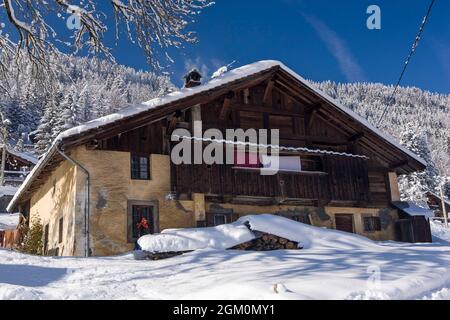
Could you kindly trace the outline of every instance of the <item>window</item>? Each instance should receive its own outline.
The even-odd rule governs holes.
[[[225,214],[214,214],[214,224],[215,226],[222,225],[227,223],[227,218]]]
[[[59,230],[58,230],[59,232],[58,243],[62,243],[63,239],[63,218],[62,216],[59,220]]]
[[[150,164],[149,157],[147,156],[135,155],[131,155],[131,178],[137,180],[150,180]]]
[[[322,172],[323,168],[322,159],[317,156],[302,155],[300,156],[279,156],[279,171],[296,172]],[[262,156],[262,162],[265,168],[269,168],[271,164],[270,156]]]
[[[128,230],[127,234],[128,242],[135,242],[138,238],[147,234],[155,234],[158,230],[157,205],[155,202],[137,201],[128,201]]]
[[[300,172],[302,171],[302,167],[301,163],[300,158],[299,156],[279,156],[278,159],[278,169],[279,171]],[[271,156],[262,155],[262,162],[264,166],[264,168],[270,169],[272,165],[276,168],[276,163],[272,164],[271,161]]]
[[[311,225],[311,223],[309,215],[294,215],[288,218],[298,222],[306,224]]]
[[[363,219],[364,227],[364,231],[367,232],[381,231],[381,221],[379,217],[364,217]]]

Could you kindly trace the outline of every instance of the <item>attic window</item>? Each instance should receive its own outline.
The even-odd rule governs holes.
[[[136,180],[150,180],[150,161],[148,156],[145,156],[132,154],[131,157],[131,179]]]

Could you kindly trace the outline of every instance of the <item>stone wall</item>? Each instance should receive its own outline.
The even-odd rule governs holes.
[[[88,150],[82,146],[73,151],[73,156],[89,170],[91,177],[91,241],[92,255],[111,255],[125,252],[134,249],[134,243],[127,243],[127,209],[128,201],[146,201],[156,203],[159,217],[159,229],[192,227],[196,225],[194,214],[194,201],[180,201],[170,200],[168,196],[170,192],[170,157],[165,155],[150,155],[151,180],[131,180],[130,153],[124,152]]]

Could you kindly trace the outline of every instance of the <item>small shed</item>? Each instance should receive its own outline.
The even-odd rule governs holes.
[[[20,218],[20,213],[10,214],[4,213],[0,213],[0,248],[11,248],[17,240],[18,235],[17,228],[19,224]]]
[[[432,239],[429,218],[434,217],[434,212],[430,210],[421,207],[412,202],[406,201],[393,201],[392,204],[399,212],[399,219],[396,223],[395,227],[396,233],[396,240],[398,241],[416,243],[431,243]]]

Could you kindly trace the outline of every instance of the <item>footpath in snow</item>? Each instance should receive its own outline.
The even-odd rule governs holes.
[[[203,247],[198,250],[165,260],[151,261],[137,261],[131,253],[116,257],[74,258],[30,256],[0,249],[0,299],[425,299],[450,299],[450,243],[446,241],[448,233],[437,221],[432,224],[436,242],[432,244],[410,244],[390,242],[377,243],[356,235],[309,226],[279,217],[263,215],[243,217],[236,223],[213,230],[216,234],[214,241],[208,238],[208,230],[203,230],[203,234],[194,235],[178,230],[164,232],[177,249]],[[301,250],[285,250],[262,252],[223,250],[227,246],[250,236],[241,226],[247,220],[254,229],[268,228],[272,233],[280,233],[287,238],[293,237],[305,247]],[[192,237],[180,242],[184,236]],[[159,240],[150,245],[160,245]]]

